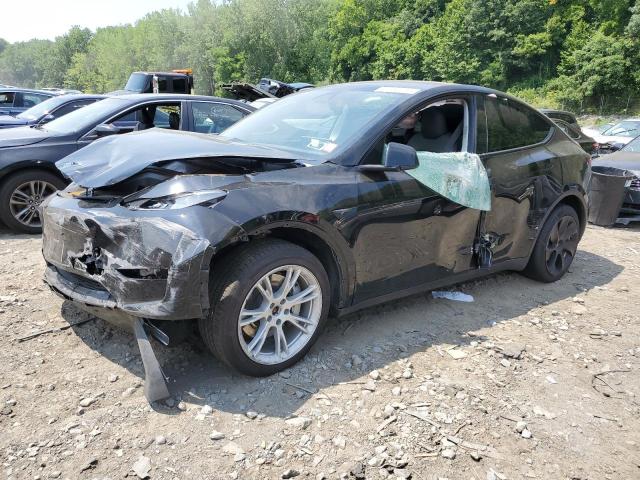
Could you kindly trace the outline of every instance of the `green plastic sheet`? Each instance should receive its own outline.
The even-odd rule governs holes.
[[[446,198],[466,207],[487,211],[491,210],[491,194],[489,181],[487,173],[478,155],[466,152],[438,153],[418,151],[419,168],[405,171],[422,184]]]

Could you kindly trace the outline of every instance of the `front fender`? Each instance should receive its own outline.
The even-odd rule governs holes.
[[[352,296],[355,286],[355,268],[354,261],[349,248],[344,238],[334,232],[334,228],[326,221],[314,214],[306,212],[279,212],[268,218],[262,217],[251,222],[243,227],[250,237],[267,235],[276,230],[284,231],[289,230],[301,230],[315,237],[314,242],[322,242],[332,253],[339,277],[339,292],[338,304],[342,305]]]

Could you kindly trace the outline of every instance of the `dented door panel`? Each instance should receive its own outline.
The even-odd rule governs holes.
[[[460,205],[437,194],[404,172],[387,172],[382,174],[362,175],[358,182],[360,195],[358,213],[351,226],[353,251],[357,282],[354,303],[359,302],[394,291],[407,290],[472,268],[473,261],[472,250],[480,212]]]

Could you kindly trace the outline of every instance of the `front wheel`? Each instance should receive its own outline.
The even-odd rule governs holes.
[[[330,300],[330,290],[327,274],[319,260],[307,250],[294,244],[277,239],[258,240],[239,248],[212,269],[211,309],[208,317],[200,321],[199,326],[204,341],[216,357],[243,373],[252,376],[264,376],[273,374],[292,365],[305,355],[317,339],[328,315]]]
[[[42,221],[40,217],[39,206],[44,199],[58,190],[64,188],[66,184],[57,176],[51,172],[40,170],[26,170],[15,173],[7,178],[0,187],[0,218],[11,230],[26,233],[40,233],[42,229]]]
[[[580,238],[580,225],[578,216],[575,210],[567,205],[561,205],[552,212],[545,223],[539,235],[529,262],[523,273],[530,278],[547,283],[553,282],[561,278],[570,267],[575,256]]]

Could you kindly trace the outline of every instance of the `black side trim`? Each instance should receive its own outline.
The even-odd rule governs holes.
[[[468,281],[495,273],[510,270],[519,271],[524,269],[529,261],[528,257],[512,259],[493,265],[490,269],[477,269],[471,270],[423,284],[407,289],[391,293],[378,297],[366,300],[357,304],[337,310],[337,316],[340,317],[352,313],[358,310],[405,297],[432,290],[438,288]]]

